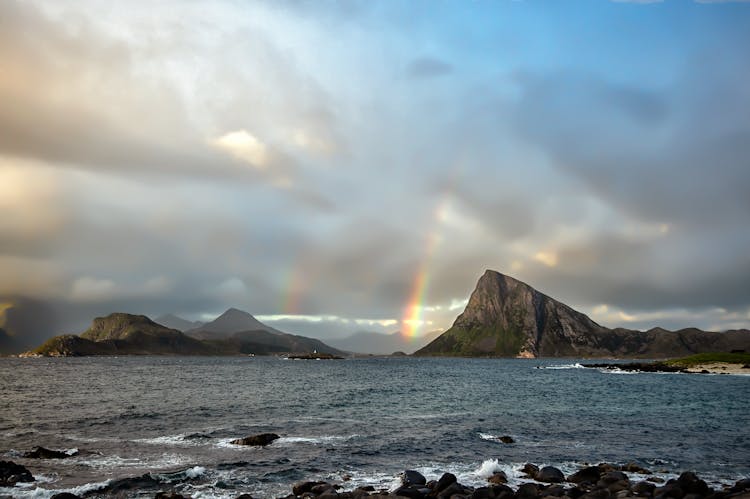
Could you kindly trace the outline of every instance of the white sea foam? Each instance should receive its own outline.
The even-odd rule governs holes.
[[[161,445],[184,446],[197,446],[202,444],[196,439],[186,440],[187,434],[178,434],[176,435],[169,435],[150,438],[134,439],[133,442],[143,443],[151,445]]]
[[[489,459],[484,461],[483,461],[479,468],[475,472],[476,475],[482,478],[488,478],[497,472],[504,470],[500,462],[496,459]]]
[[[67,489],[47,489],[35,486],[35,484],[28,484],[35,488],[7,487],[0,487],[0,496],[5,497],[37,499],[50,499],[54,494],[65,493],[70,493],[78,496],[82,496],[88,493],[95,492],[102,489],[111,483],[111,480],[105,480],[107,481],[90,483]]]
[[[344,436],[331,436],[309,437],[282,437],[274,441],[272,445],[297,444],[297,443],[312,444],[331,443],[333,442],[350,440],[359,436],[357,433],[352,435]]]
[[[541,367],[541,368],[546,369],[558,370],[571,369],[585,369],[587,368],[579,363],[574,363],[572,364],[554,365]]]

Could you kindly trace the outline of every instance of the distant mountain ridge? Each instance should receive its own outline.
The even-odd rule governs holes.
[[[65,335],[53,337],[38,348],[23,355],[62,356],[108,355],[235,355],[250,354],[261,355],[291,353],[306,353],[315,351],[335,355],[342,355],[340,351],[316,339],[279,332],[272,328],[247,331],[214,331],[215,337],[208,339],[199,339],[157,323],[145,316],[120,313],[115,313],[94,319],[91,327],[80,335]],[[229,316],[237,316],[236,312],[241,312],[259,324],[264,325],[245,312],[235,310]]]
[[[195,328],[185,331],[187,335],[201,339],[215,339],[226,338],[235,333],[247,331],[266,331],[275,334],[287,334],[264,324],[247,312],[234,308],[230,308],[212,321]]]
[[[190,321],[173,314],[165,314],[154,319],[154,322],[179,331],[183,332],[203,326],[205,323],[198,321]]]
[[[693,328],[672,332],[657,327],[646,332],[624,329],[609,329],[598,324],[582,313],[538,291],[527,284],[492,270],[487,270],[479,280],[463,313],[459,315],[450,329],[414,354],[418,356],[486,356],[509,357],[627,357],[657,358],[672,357],[712,351],[750,350],[750,330],[739,330],[722,333],[703,331]]]
[[[424,336],[412,339],[405,337],[400,332],[396,332],[389,334],[382,333],[361,331],[344,338],[329,339],[325,340],[334,347],[346,351],[364,354],[383,355],[387,355],[397,352],[411,353],[421,347],[433,340],[443,332],[441,331],[434,331],[429,333]]]

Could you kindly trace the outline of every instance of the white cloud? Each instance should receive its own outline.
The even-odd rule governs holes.
[[[229,132],[221,136],[210,141],[212,145],[222,150],[260,170],[266,170],[271,162],[270,153],[267,146],[255,136],[243,129],[235,131]]]

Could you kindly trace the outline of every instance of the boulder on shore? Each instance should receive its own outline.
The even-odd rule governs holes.
[[[33,459],[63,459],[71,457],[76,455],[79,453],[77,451],[70,454],[66,452],[45,448],[46,447],[37,446],[32,450],[28,452],[24,453],[23,457]]]
[[[231,441],[230,443],[235,445],[256,446],[263,446],[267,445],[280,438],[280,436],[274,433],[263,433],[249,436]]]
[[[35,480],[29,470],[23,466],[10,461],[0,461],[0,486],[7,487],[11,487],[20,482],[33,482]]]

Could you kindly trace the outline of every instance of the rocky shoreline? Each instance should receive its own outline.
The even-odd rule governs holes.
[[[436,480],[430,480],[415,470],[406,470],[400,474],[400,485],[390,489],[377,489],[371,485],[348,489],[346,476],[340,483],[320,481],[304,481],[293,484],[291,492],[282,499],[311,498],[330,499],[386,498],[403,497],[421,499],[606,499],[646,498],[659,499],[750,499],[750,478],[740,479],[732,485],[713,488],[693,472],[687,471],[680,474],[678,478],[666,480],[654,475],[651,471],[633,463],[622,465],[604,463],[594,466],[585,466],[566,477],[560,469],[550,466],[539,467],[529,462],[520,469],[527,480],[514,488],[507,484],[507,475],[498,469],[488,478],[486,486],[475,487],[462,485],[452,473],[445,473]],[[68,492],[55,493],[50,499],[81,499],[91,497],[146,497],[152,493],[155,499],[185,499],[190,497],[167,487],[150,473],[140,476],[113,480],[100,488],[78,495]],[[35,480],[28,468],[10,461],[0,461],[0,487],[13,487],[17,484],[29,483]],[[235,499],[258,499],[262,497],[240,492]]]
[[[698,364],[691,366],[684,366],[672,364],[664,362],[632,362],[630,363],[591,363],[581,364],[586,368],[592,368],[632,372],[657,373],[675,373],[698,374],[739,374],[750,375],[750,365],[745,364],[723,363],[718,362],[714,363]]]

